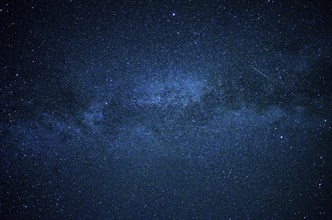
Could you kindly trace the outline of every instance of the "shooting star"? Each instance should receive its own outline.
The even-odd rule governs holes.
[[[258,73],[263,76],[267,79],[272,83],[280,88],[285,89],[285,85],[283,83],[279,82],[278,82],[275,80],[274,80],[262,72],[253,66],[251,65],[249,66],[252,68]]]

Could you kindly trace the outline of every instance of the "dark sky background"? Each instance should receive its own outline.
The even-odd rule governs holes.
[[[277,0],[247,1],[206,1],[202,0],[172,1],[31,1],[5,1],[0,2],[0,82],[1,110],[0,133],[0,215],[1,219],[250,219],[332,219],[332,182],[331,109],[332,105],[331,64],[332,5],[322,1],[281,1]]]

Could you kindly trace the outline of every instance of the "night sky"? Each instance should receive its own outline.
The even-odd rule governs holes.
[[[0,95],[1,99],[0,134],[0,219],[332,219],[332,137],[331,133],[332,107],[332,49],[332,4],[321,1],[283,1],[279,0],[245,1],[226,0],[222,1],[189,0],[185,1],[118,1],[80,1],[76,0],[60,1],[5,1],[0,2]]]

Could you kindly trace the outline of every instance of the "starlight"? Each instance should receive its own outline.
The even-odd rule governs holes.
[[[0,132],[1,144],[0,219],[302,219],[332,219],[331,166],[331,57],[330,6],[320,1],[261,1],[259,5],[248,1],[193,1],[88,1],[9,1],[1,5],[0,64],[1,76],[0,85],[1,109]]]

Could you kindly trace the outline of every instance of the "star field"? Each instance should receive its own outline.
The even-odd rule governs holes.
[[[322,2],[262,0],[258,1],[76,1],[28,1],[19,3],[11,1],[0,3],[0,61],[1,77],[0,84],[1,110],[0,133],[1,142],[0,155],[0,219],[332,219],[331,205],[332,201],[331,182],[332,165],[331,115],[331,3]]]

